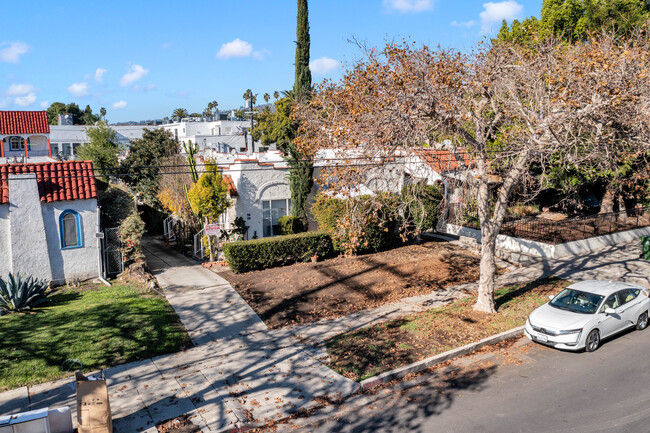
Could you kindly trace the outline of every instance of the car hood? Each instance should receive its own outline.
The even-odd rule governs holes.
[[[551,306],[547,303],[533,311],[529,317],[530,323],[535,326],[555,330],[569,330],[578,329],[584,327],[591,318],[594,316],[590,314],[583,314],[566,311]]]

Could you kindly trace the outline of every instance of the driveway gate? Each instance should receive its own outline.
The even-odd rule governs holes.
[[[105,236],[104,239],[104,268],[107,274],[112,275],[121,273],[124,269],[121,248],[121,243],[119,235],[119,228],[108,228],[104,229]]]

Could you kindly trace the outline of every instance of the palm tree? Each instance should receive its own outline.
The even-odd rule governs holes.
[[[273,96],[275,100],[278,100],[280,95],[280,93],[276,90],[275,92],[274,90]]]
[[[263,96],[264,99],[266,104],[268,105],[270,97],[269,93],[265,93]]]
[[[188,116],[188,112],[186,109],[182,108],[177,108],[173,111],[172,116],[173,117],[183,118]]]

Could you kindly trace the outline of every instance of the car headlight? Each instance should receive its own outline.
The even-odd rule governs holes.
[[[582,332],[582,328],[579,329],[567,330],[560,331],[559,334],[562,335],[578,334],[578,333]]]

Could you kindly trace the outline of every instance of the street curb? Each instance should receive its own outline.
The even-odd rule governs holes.
[[[432,366],[446,361],[450,359],[466,355],[488,345],[492,345],[522,335],[524,330],[524,325],[483,339],[478,342],[469,344],[425,359],[378,375],[364,380],[360,382],[360,389],[364,391],[374,387],[403,377],[409,374],[424,370]]]

